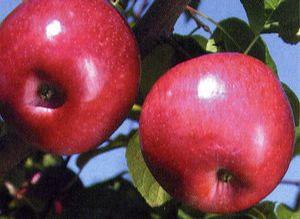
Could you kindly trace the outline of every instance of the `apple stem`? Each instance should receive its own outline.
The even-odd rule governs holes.
[[[232,180],[233,176],[233,174],[229,171],[223,168],[222,168],[218,170],[217,173],[218,180],[223,182],[228,183]]]

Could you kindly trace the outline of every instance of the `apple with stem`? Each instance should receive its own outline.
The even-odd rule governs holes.
[[[270,69],[260,61],[252,57],[236,53],[221,53],[202,56],[182,63],[171,69],[157,81],[148,95],[143,105],[140,123],[140,131],[141,149],[146,162],[150,170],[161,186],[175,198],[201,211],[220,213],[236,212],[250,207],[260,201],[274,189],[281,180],[287,170],[293,153],[294,131],[294,124],[290,106],[279,81]]]
[[[87,151],[98,145],[108,138],[128,114],[134,102],[138,88],[140,73],[140,61],[138,48],[133,34],[129,26],[119,13],[106,0],[28,0],[19,5],[4,21],[0,27],[0,112],[5,122],[14,126],[17,133],[28,142],[45,151],[65,155]]]

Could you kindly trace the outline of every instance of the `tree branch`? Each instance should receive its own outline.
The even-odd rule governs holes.
[[[146,56],[156,45],[161,39],[167,38],[172,34],[174,26],[178,18],[183,11],[190,0],[156,0],[152,5],[145,15],[137,24],[134,30],[140,49],[142,58]],[[2,177],[14,167],[31,154],[36,150],[30,147],[19,138],[16,136],[9,136],[3,137],[7,140],[0,140],[0,177]]]
[[[300,188],[300,181],[285,180],[282,180],[281,183],[282,184],[290,185],[299,186]]]
[[[191,0],[156,0],[144,16],[137,24],[134,30],[138,43],[140,47],[141,57],[145,57],[157,44],[161,39],[167,38],[173,33],[173,29],[176,22],[178,18],[185,9],[185,8]]]

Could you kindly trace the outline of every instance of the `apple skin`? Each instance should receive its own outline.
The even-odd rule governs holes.
[[[1,114],[5,121],[13,125],[17,131],[26,141],[43,150],[49,152],[66,155],[88,151],[106,140],[125,118],[129,112],[135,100],[138,89],[140,74],[140,60],[138,48],[133,34],[129,26],[121,16],[106,0],[28,0],[23,3],[7,17],[0,27],[0,94]]]
[[[148,95],[143,105],[140,123],[140,136],[142,153],[151,172],[164,189],[175,198],[199,210],[206,212],[224,213],[235,212],[248,208],[257,203],[272,191],[280,181],[286,172],[292,157],[294,137],[294,125],[292,113],[288,102],[280,83],[269,68],[260,61],[246,55],[235,53],[220,53],[202,56],[180,64],[171,69],[157,81]]]

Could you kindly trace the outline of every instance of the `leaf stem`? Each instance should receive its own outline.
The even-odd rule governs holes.
[[[283,180],[282,179],[281,184],[292,185],[300,187],[300,181],[287,180]]]
[[[260,36],[258,33],[255,37],[244,52],[245,55],[247,55],[252,48],[255,43],[256,43]]]

